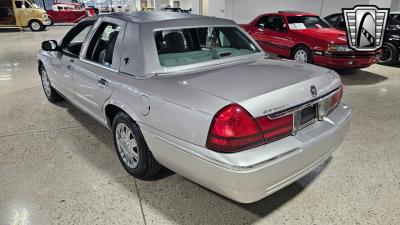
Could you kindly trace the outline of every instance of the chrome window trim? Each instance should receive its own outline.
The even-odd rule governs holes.
[[[118,73],[118,70],[108,67],[99,63],[95,62],[85,59],[78,59],[82,62],[92,65],[102,68],[115,73]]]

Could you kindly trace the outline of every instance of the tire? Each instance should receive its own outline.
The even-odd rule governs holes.
[[[144,180],[148,180],[153,178],[160,173],[162,166],[156,161],[148,147],[138,125],[125,113],[121,112],[114,117],[112,129],[113,135],[113,139],[116,152],[121,163],[125,170],[131,175],[136,178]]]
[[[49,17],[50,23],[49,27],[50,26],[53,26],[54,24],[54,23],[53,19]]]
[[[292,54],[292,59],[295,61],[305,63],[311,63],[312,61],[312,55],[310,49],[307,47],[302,45],[295,48]]]
[[[63,100],[63,99],[53,87],[52,87],[46,71],[43,65],[41,65],[39,69],[41,80],[42,85],[45,95],[50,102],[58,102]]]
[[[31,20],[28,25],[30,27],[31,31],[36,32],[41,31],[45,29],[45,27],[40,21],[36,20]]]
[[[396,63],[398,59],[398,54],[399,54],[396,47],[392,44],[390,43],[386,43],[382,46],[382,50],[383,50],[381,59],[379,60],[379,64],[384,65],[392,65]]]

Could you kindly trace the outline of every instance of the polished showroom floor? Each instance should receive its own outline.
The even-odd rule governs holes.
[[[170,173],[155,181],[143,181],[131,178],[123,169],[114,151],[110,132],[68,103],[52,104],[47,101],[43,93],[37,71],[36,53],[42,40],[60,38],[70,27],[57,26],[40,33],[24,32],[0,32],[0,224],[215,224],[400,224],[400,67],[388,67],[377,65],[355,72],[341,72],[345,88],[344,101],[353,106],[353,122],[345,141],[325,164],[299,181],[260,201],[252,204],[239,204],[226,199],[180,176]]]

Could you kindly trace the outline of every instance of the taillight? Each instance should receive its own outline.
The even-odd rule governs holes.
[[[337,92],[330,98],[330,102],[329,111],[333,110],[339,103],[342,97],[343,93],[343,84],[342,84]]]
[[[257,122],[263,134],[266,143],[269,143],[290,135],[292,134],[293,128],[293,117],[290,113],[290,115],[275,119],[270,119],[266,116],[260,117],[256,119]]]
[[[209,149],[220,152],[237,152],[241,151],[278,140],[292,134],[293,128],[293,116],[289,115],[275,119],[270,119],[266,116],[255,119],[242,107],[236,104],[230,104],[219,111],[215,116],[211,125],[206,146]]]
[[[264,138],[254,118],[242,107],[236,104],[230,104],[219,111],[214,118],[210,128],[206,145],[209,149],[220,152],[237,152],[264,144]]]

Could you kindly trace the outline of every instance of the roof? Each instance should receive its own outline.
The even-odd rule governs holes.
[[[152,12],[146,12],[137,11],[133,12],[117,13],[107,14],[103,16],[108,16],[122,19],[127,20],[138,23],[146,23],[153,22],[168,21],[182,19],[207,19],[226,20],[224,19],[216,18],[212,17],[202,16],[194,14],[187,13],[167,12],[162,11]]]
[[[278,11],[280,12],[276,13],[277,14],[285,16],[317,16],[319,15],[311,13],[305,12],[289,11]],[[275,13],[271,13],[269,14],[273,14]]]

